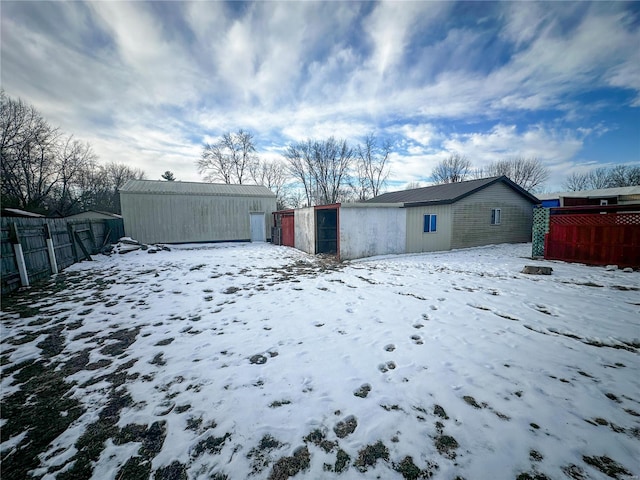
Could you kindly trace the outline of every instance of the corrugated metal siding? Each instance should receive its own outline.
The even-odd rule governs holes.
[[[404,253],[406,242],[406,209],[396,208],[348,208],[343,205],[339,210],[340,220],[340,259],[346,260],[379,255]]]
[[[451,248],[462,248],[492,244],[505,243],[517,243],[531,241],[533,205],[525,199],[503,184],[497,183],[478,192],[452,205],[453,213],[453,224]],[[495,208],[501,208],[501,225],[491,225],[491,210]]]
[[[270,239],[271,215],[276,209],[275,197],[271,198],[189,195],[145,194],[137,194],[121,192],[122,214],[124,218],[125,231],[128,236],[145,243],[173,243],[250,240],[250,212],[265,212],[265,236]]]
[[[406,208],[406,249],[407,253],[415,253],[448,250],[451,248],[452,211],[452,205],[433,205],[435,206],[414,207]],[[433,214],[437,215],[437,232],[423,233],[423,223],[425,214]]]
[[[171,194],[194,195],[241,196],[270,197],[276,197],[267,187],[254,185],[241,185],[219,184],[196,182],[180,182],[176,181],[172,182],[147,180],[129,180],[120,190],[120,192],[151,194]]]
[[[315,254],[315,240],[316,236],[315,227],[315,210],[313,207],[309,207],[295,210],[294,218],[295,228],[295,248],[311,254]]]

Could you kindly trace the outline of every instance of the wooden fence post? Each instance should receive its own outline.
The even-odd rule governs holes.
[[[70,223],[67,224],[67,229],[69,240],[71,244],[72,250],[74,257],[74,262],[78,262],[79,261],[76,244],[74,233],[75,233],[73,225]]]
[[[51,233],[49,224],[45,223],[44,225],[46,242],[51,268],[53,274],[59,274],[55,252],[52,235]]]
[[[19,239],[18,228],[14,221],[11,225],[11,242],[13,246],[22,286],[27,287],[29,286],[29,281],[28,274],[23,252],[22,246]]]

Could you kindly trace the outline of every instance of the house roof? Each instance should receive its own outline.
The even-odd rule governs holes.
[[[478,191],[497,183],[502,183],[533,203],[540,203],[537,198],[509,179],[505,176],[500,176],[481,179],[437,185],[414,189],[386,193],[370,199],[365,203],[403,203],[405,207],[412,206],[444,204],[448,204],[456,202]]]
[[[620,187],[590,190],[575,191],[552,193],[547,193],[538,195],[538,198],[542,200],[547,200],[558,199],[561,197],[586,198],[595,198],[614,197],[632,195],[640,195],[640,186],[631,186],[627,187]]]
[[[6,216],[27,217],[39,218],[43,218],[46,216],[40,214],[14,208],[2,208],[2,216]]]
[[[191,195],[232,196],[267,197],[276,197],[267,187],[255,185],[239,185],[219,184],[195,182],[142,180],[130,180],[120,189],[120,193],[148,194],[168,194]]]
[[[96,214],[104,216],[111,217],[115,219],[119,219],[124,218],[120,215],[115,213],[89,209],[91,210],[87,210],[75,214],[69,215],[64,218],[72,218],[82,216],[87,216],[91,214]]]

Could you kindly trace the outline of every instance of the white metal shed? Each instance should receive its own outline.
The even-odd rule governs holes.
[[[120,190],[121,206],[126,235],[144,243],[181,243],[204,242],[245,241],[270,241],[272,212],[276,210],[276,196],[267,187],[254,185],[235,185],[192,182],[137,180],[130,180]]]

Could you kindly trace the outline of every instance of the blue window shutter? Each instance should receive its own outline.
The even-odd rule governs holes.
[[[436,230],[437,225],[436,224],[437,220],[437,216],[435,215],[431,215],[431,232],[435,232]]]
[[[430,215],[426,214],[428,215],[424,215],[424,219],[423,232],[429,232],[430,219]]]
[[[496,211],[497,210],[493,209],[491,211],[491,223],[492,225],[496,223]]]

